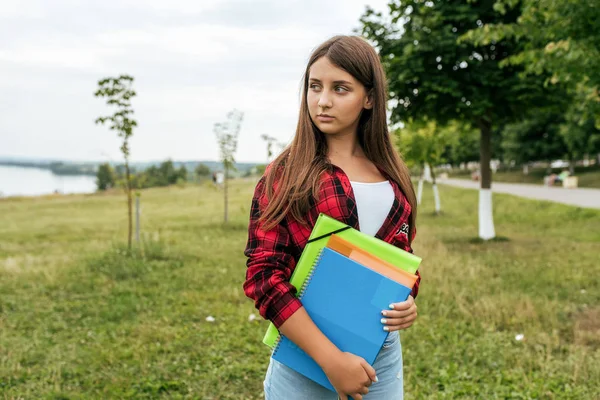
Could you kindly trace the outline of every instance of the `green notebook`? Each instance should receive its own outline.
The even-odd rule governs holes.
[[[303,251],[289,282],[297,289],[302,287],[319,253],[326,245],[331,235],[336,234],[340,237],[401,269],[413,274],[417,271],[421,258],[379,239],[361,232],[321,212],[312,231],[308,242]],[[270,323],[262,342],[273,348],[276,344],[279,333],[274,324]]]

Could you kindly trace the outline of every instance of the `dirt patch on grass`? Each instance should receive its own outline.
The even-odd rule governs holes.
[[[592,307],[594,308],[589,308],[581,312],[575,316],[574,331],[574,338],[575,344],[591,346],[595,348],[600,348],[600,307]]]

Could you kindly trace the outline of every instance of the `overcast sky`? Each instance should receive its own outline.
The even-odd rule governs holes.
[[[138,96],[132,100],[138,125],[131,142],[132,160],[218,160],[218,150],[212,125],[224,120],[228,111],[235,107],[246,114],[239,137],[236,159],[241,162],[265,162],[267,145],[259,137],[265,133],[287,143],[292,139],[297,120],[301,77],[311,51],[323,41],[336,34],[352,34],[367,3],[376,10],[385,10],[387,0],[236,0],[87,0],[22,0],[16,1],[0,0],[0,156],[42,157],[75,160],[120,160],[119,139],[107,127],[93,124],[96,117],[109,111],[104,100],[93,96],[99,78],[125,73],[133,75]]]

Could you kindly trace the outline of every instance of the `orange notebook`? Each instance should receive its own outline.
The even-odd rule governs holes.
[[[395,281],[407,287],[412,289],[417,279],[417,276],[401,269],[375,256],[334,234],[328,240],[326,247],[330,248],[347,257]]]

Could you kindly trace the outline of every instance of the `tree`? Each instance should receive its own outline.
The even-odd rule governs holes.
[[[453,165],[461,165],[461,164],[479,160],[480,155],[479,150],[479,132],[469,124],[456,122],[458,129],[451,135],[450,140],[442,156],[445,160]]]
[[[514,161],[518,164],[526,164],[532,161],[546,160],[549,161],[555,159],[564,157],[568,152],[564,141],[559,131],[563,119],[560,114],[552,113],[541,113],[524,120],[511,124],[505,125],[502,135],[502,146],[504,150],[505,159]]]
[[[125,188],[127,196],[128,218],[128,248],[131,248],[132,236],[132,184],[129,166],[129,159],[130,153],[129,144],[129,140],[133,133],[133,128],[137,126],[137,123],[131,116],[134,112],[131,106],[131,99],[136,96],[136,92],[132,88],[134,77],[127,75],[122,75],[116,78],[111,77],[103,79],[98,82],[98,89],[95,93],[95,97],[103,97],[107,98],[107,105],[116,107],[118,109],[112,115],[102,116],[96,119],[96,124],[101,124],[110,123],[110,130],[117,131],[118,136],[124,139],[120,148],[125,160]]]
[[[500,23],[490,24],[481,30],[469,32],[465,37],[473,43],[483,45],[495,40],[516,39],[523,43],[523,49],[503,60],[500,65],[506,67],[516,65],[524,67],[526,73],[533,75],[546,73],[545,85],[550,86],[561,85],[565,87],[568,104],[563,108],[564,120],[560,129],[571,156],[581,157],[585,153],[600,152],[600,67],[600,23],[600,8],[596,1],[580,0],[559,1],[555,0],[498,0],[495,6],[500,12],[509,12],[517,7],[521,8],[521,17],[511,23]]]
[[[267,144],[267,162],[269,162],[272,160],[273,152],[273,145],[277,143],[277,139],[266,134],[261,135],[261,137]]]
[[[225,224],[228,220],[228,179],[230,170],[235,170],[235,162],[234,155],[237,149],[237,143],[242,120],[243,120],[243,113],[235,109],[227,114],[227,121],[222,123],[216,123],[214,127],[214,131],[216,135],[220,151],[220,158],[223,165],[224,173],[224,218]]]
[[[113,169],[109,163],[104,163],[98,166],[98,170],[96,176],[96,184],[99,191],[104,191],[111,188],[115,187],[115,173]]]
[[[454,122],[450,125],[446,127],[441,127],[434,121],[411,121],[402,129],[396,131],[400,151],[405,159],[411,164],[419,165],[424,170],[426,164],[431,165],[432,182],[435,205],[435,214],[441,213],[441,205],[434,167],[444,162],[443,154],[445,149],[450,142],[452,136],[458,128],[458,124]],[[419,179],[418,190],[418,201],[420,204],[423,184],[423,173]]]
[[[179,177],[179,173],[175,168],[172,160],[169,159],[161,163],[159,167],[157,172],[159,177],[160,186],[167,186],[176,183]]]
[[[389,1],[390,20],[369,8],[361,19],[363,35],[375,45],[386,70],[389,81],[390,96],[397,104],[392,108],[391,119],[393,123],[412,118],[429,118],[443,125],[452,120],[474,125],[480,130],[480,152],[481,180],[479,216],[479,236],[486,240],[496,236],[492,216],[491,187],[491,137],[495,126],[500,127],[522,115],[527,106],[540,97],[540,79],[521,80],[519,75],[523,67],[500,68],[499,62],[520,50],[516,41],[508,39],[478,46],[466,41],[458,41],[461,36],[473,29],[477,30],[490,23],[512,23],[519,17],[519,11],[516,7],[503,14],[494,9],[495,0],[435,0],[425,1],[415,0],[399,1]]]
[[[196,166],[196,167],[194,172],[199,179],[204,178],[205,178],[211,175],[211,171],[209,167],[201,163]]]

